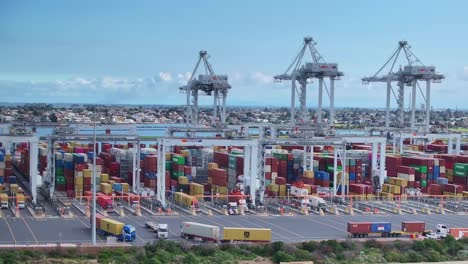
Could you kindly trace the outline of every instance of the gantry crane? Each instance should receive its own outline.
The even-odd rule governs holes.
[[[411,116],[410,125],[411,129],[415,129],[416,92],[417,85],[425,102],[426,111],[425,124],[425,128],[426,132],[429,132],[430,119],[430,86],[431,81],[437,83],[441,82],[441,80],[445,78],[444,75],[436,73],[435,66],[426,66],[415,56],[407,42],[408,41],[399,41],[398,47],[393,54],[379,70],[371,77],[362,78],[363,84],[368,84],[371,82],[383,82],[387,83],[386,110],[385,126],[388,130],[390,126],[390,93],[392,92],[396,100],[398,106],[396,127],[404,127],[404,86],[411,86],[412,88]],[[408,65],[407,65],[395,72],[393,70],[399,56],[402,51],[405,55]],[[426,80],[426,93],[424,94],[419,86],[418,81],[421,80]],[[391,64],[390,69],[386,75],[378,76],[380,73],[390,62]],[[391,82],[398,82],[398,96],[395,95]]]
[[[317,43],[310,37],[304,37],[304,43],[298,54],[288,68],[283,74],[274,76],[275,81],[288,80],[292,80],[291,94],[291,110],[290,124],[293,125],[296,123],[295,114],[296,81],[300,83],[300,88],[297,92],[299,96],[300,108],[299,123],[307,125],[308,121],[306,103],[306,91],[308,79],[313,79],[315,78],[319,80],[317,119],[317,123],[322,124],[322,98],[324,81],[323,81],[324,77],[330,77],[330,91],[325,87],[330,100],[330,110],[329,121],[331,126],[333,126],[334,120],[334,81],[344,74],[338,71],[338,65],[335,63],[326,63],[315,47]],[[309,50],[312,57],[313,62],[308,62],[301,64],[305,54],[306,50]]]
[[[187,94],[186,119],[187,125],[198,123],[198,101],[199,91],[203,95],[213,96],[214,100],[213,107],[213,111],[212,124],[218,124],[218,107],[220,118],[219,123],[224,124],[226,121],[226,102],[227,94],[231,86],[228,82],[228,75],[216,75],[208,61],[208,55],[207,51],[199,51],[199,58],[188,82],[186,85],[179,88],[181,91]],[[205,74],[200,74],[197,79],[195,75],[202,61],[205,69]],[[191,103],[191,97],[193,97],[193,101]]]

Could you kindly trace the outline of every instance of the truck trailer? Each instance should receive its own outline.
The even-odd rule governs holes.
[[[96,230],[98,235],[109,237],[116,237],[119,241],[128,242],[133,242],[136,238],[136,229],[131,225],[127,225],[121,222],[105,217],[101,215],[96,215]],[[91,220],[92,222],[92,217]]]
[[[9,198],[8,194],[4,193],[0,193],[0,198],[1,208],[3,209],[5,209],[9,208]]]
[[[271,242],[272,237],[272,233],[271,229],[257,228],[245,228],[223,227],[223,235],[221,239],[220,234],[220,227],[191,222],[183,222],[181,228],[181,236],[186,239],[199,239],[203,241],[224,242]]]
[[[347,231],[349,236],[354,238],[359,237],[379,236],[384,237],[396,237],[413,236],[422,235],[426,233],[425,226],[425,222],[415,221],[406,221],[401,224],[402,228],[401,231],[392,231],[391,223],[387,222],[348,222],[347,227]]]

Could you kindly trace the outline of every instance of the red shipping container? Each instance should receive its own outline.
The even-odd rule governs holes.
[[[283,177],[277,177],[275,180],[275,184],[282,185],[286,184],[286,179]]]
[[[171,179],[171,187],[176,187],[178,184],[178,180]]]
[[[315,183],[315,179],[313,178],[304,178],[302,179],[304,183],[305,184],[314,185]]]
[[[421,233],[426,231],[425,228],[425,222],[419,221],[405,221],[401,223],[402,229],[403,233],[404,232]]]
[[[448,192],[455,193],[455,192],[460,193],[463,191],[463,187],[459,185],[453,184],[444,184],[443,187],[442,186],[444,192]]]
[[[267,180],[271,180],[271,172],[265,172],[265,179]]]
[[[156,173],[157,171],[157,158],[158,157],[150,155],[152,156],[145,156],[144,161],[143,159],[144,167],[145,171],[148,172],[152,172]]]
[[[348,222],[347,227],[347,232],[351,234],[366,234],[371,232],[371,223],[367,222]]]

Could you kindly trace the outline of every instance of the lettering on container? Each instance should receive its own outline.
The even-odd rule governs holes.
[[[377,230],[382,231],[386,230],[385,229],[385,227],[383,226],[378,226]]]
[[[245,233],[244,231],[244,237],[245,239],[249,239],[250,237],[250,232],[246,231]]]

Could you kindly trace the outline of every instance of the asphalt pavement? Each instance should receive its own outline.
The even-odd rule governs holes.
[[[114,216],[112,218],[134,226],[137,230],[137,243],[142,244],[155,239],[155,235],[143,226],[146,221],[152,221],[169,224],[169,239],[179,240],[181,222],[187,221],[196,222],[224,227],[235,227],[268,228],[272,229],[272,241],[295,242],[314,240],[337,239],[344,239],[348,236],[346,232],[347,222],[357,222],[361,221],[378,222],[392,222],[392,230],[401,230],[401,221],[426,221],[426,229],[435,229],[436,224],[443,223],[451,227],[468,227],[468,215],[439,214],[425,215],[411,215],[407,214],[399,215],[394,214],[378,215],[360,215],[321,215],[267,216],[245,215],[228,216],[222,215],[207,216],[203,215],[197,216],[184,215],[174,216],[138,216],[128,215],[124,217]],[[27,214],[22,214],[22,217],[14,218],[6,210],[2,210],[3,216],[0,220],[0,244],[74,243],[91,243],[91,237],[90,220],[84,216],[76,215],[72,218],[52,217],[41,219],[37,219]],[[104,242],[105,238],[98,237],[98,242]]]

